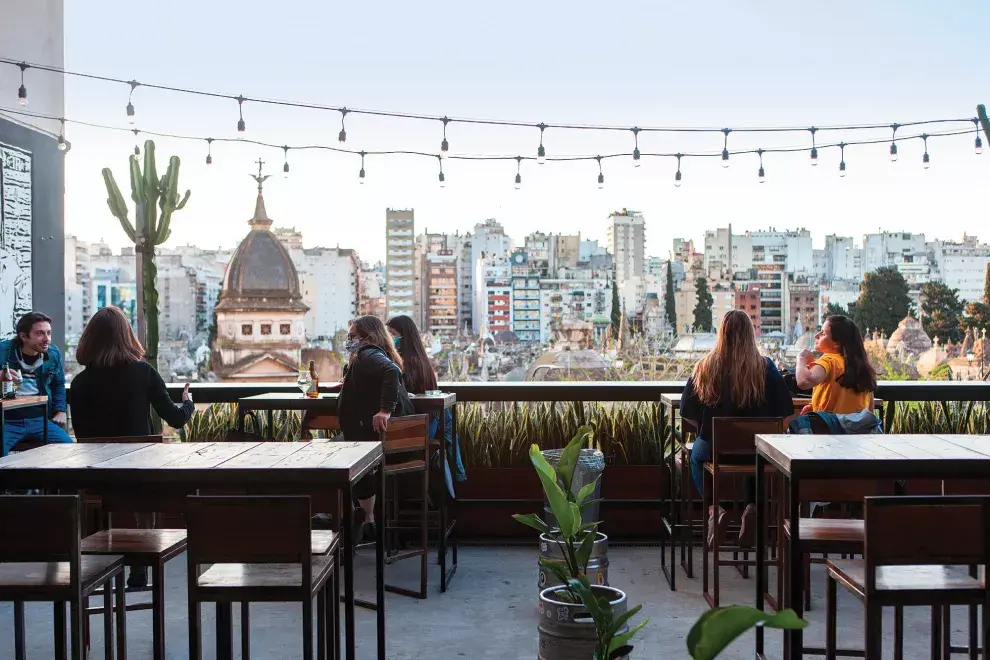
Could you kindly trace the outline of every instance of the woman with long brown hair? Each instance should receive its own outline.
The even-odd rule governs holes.
[[[681,416],[695,426],[697,433],[690,460],[693,480],[700,494],[704,491],[704,463],[711,459],[712,420],[717,417],[787,417],[793,414],[793,400],[781,375],[771,360],[759,354],[753,325],[748,315],[742,310],[732,310],[723,316],[718,332],[716,346],[696,364],[693,375],[688,380],[681,401]],[[752,542],[753,525],[747,525],[755,511],[755,483],[751,477],[745,483],[747,507],[744,512],[740,534],[740,545],[745,547]],[[709,512],[709,545],[729,522],[724,511],[713,506]]]
[[[82,438],[150,435],[154,432],[150,416],[151,407],[172,428],[181,428],[188,422],[195,410],[187,382],[179,405],[173,403],[168,394],[164,381],[153,366],[144,361],[145,351],[135,336],[127,318],[120,309],[111,306],[99,309],[86,326],[76,350],[76,361],[85,368],[71,382],[71,404],[72,425],[77,437]]]

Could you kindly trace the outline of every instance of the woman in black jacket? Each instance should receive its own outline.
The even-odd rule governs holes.
[[[96,312],[85,328],[76,351],[76,360],[86,368],[72,380],[70,409],[73,429],[77,438],[94,438],[151,435],[153,431],[150,413],[152,407],[169,426],[178,429],[188,422],[195,409],[187,384],[183,391],[181,404],[174,404],[168,395],[164,381],[153,366],[144,361],[144,350],[135,336],[128,320],[120,309],[110,306]]]
[[[338,419],[345,441],[379,441],[379,433],[386,430],[390,418],[412,414],[412,405],[402,381],[402,361],[383,322],[375,316],[362,316],[351,322],[345,347],[350,354],[338,400]],[[366,523],[373,531],[375,494],[373,478],[369,474],[354,487],[360,508],[355,517],[355,527]]]

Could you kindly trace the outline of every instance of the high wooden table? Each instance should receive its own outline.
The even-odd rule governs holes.
[[[269,436],[274,438],[273,411],[280,410],[311,411],[331,415],[337,415],[338,393],[320,393],[318,397],[313,398],[291,393],[267,393],[238,399],[238,429],[244,431],[245,416],[250,412],[262,411],[266,413]],[[450,581],[457,569],[457,561],[456,520],[447,519],[451,499],[446,486],[442,490],[443,500],[440,504],[438,559],[441,572],[441,593],[446,592]],[[437,434],[441,439],[442,455],[445,461],[444,469],[451,472],[451,464],[457,465],[446,444],[446,410],[450,409],[454,436],[456,435],[457,421],[456,395],[452,393],[442,393],[438,395],[415,394],[409,396],[418,414],[439,414],[439,424]],[[451,554],[451,564],[448,570],[447,562],[448,546]]]
[[[28,395],[13,398],[0,400],[0,457],[4,456],[3,449],[4,444],[2,440],[3,434],[4,419],[6,412],[13,410],[34,407],[43,407],[42,418],[46,422],[43,426],[43,443],[47,444],[48,440],[48,429],[47,418],[48,396]]]
[[[756,548],[763,548],[766,522],[766,496],[762,476],[767,465],[773,466],[789,481],[784,514],[793,521],[800,519],[800,481],[804,479],[829,479],[990,478],[990,436],[968,435],[916,435],[757,435],[756,440],[756,471],[757,533]],[[781,577],[785,584],[785,605],[802,614],[803,565],[799,524],[792,524],[790,539],[785,548],[785,564],[790,569]],[[765,586],[765,553],[756,552],[756,605],[763,610]],[[800,660],[803,653],[803,631],[797,630],[784,633],[790,660]],[[757,628],[756,653],[763,657],[763,628]]]
[[[343,511],[341,528],[343,555],[346,659],[355,659],[355,603],[351,533],[354,513],[350,504],[353,485],[367,474],[374,473],[377,491],[376,516],[381,515],[384,490],[382,477],[383,455],[381,442],[275,442],[136,444],[53,444],[0,459],[0,488],[42,488],[54,490],[83,490],[94,493],[123,492],[138,498],[173,500],[201,491],[233,491],[251,494],[305,494],[318,501],[335,503],[335,509]],[[376,586],[378,659],[385,660],[384,528],[379,525],[376,540]]]

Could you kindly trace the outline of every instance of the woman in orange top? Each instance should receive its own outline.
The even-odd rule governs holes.
[[[876,374],[867,357],[862,336],[856,324],[850,318],[840,315],[828,317],[815,338],[815,350],[823,355],[818,359],[807,349],[802,351],[797,360],[796,381],[801,389],[813,389],[811,410],[801,412],[830,412],[838,414],[849,414],[874,409],[873,394],[876,388]]]

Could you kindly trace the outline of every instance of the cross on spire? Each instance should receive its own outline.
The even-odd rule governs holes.
[[[257,162],[258,166],[258,175],[250,175],[258,184],[258,188],[259,196],[262,192],[263,188],[263,183],[272,175],[262,175],[264,162],[260,157]]]

